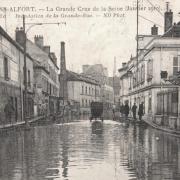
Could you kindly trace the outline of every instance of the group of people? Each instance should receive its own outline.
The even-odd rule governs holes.
[[[128,102],[126,102],[125,105],[123,103],[120,107],[120,112],[122,117],[126,116],[125,117],[125,119],[127,119],[129,115],[131,109],[133,115],[133,119],[136,120],[137,120],[137,116],[136,118],[137,112],[137,108],[138,110],[138,114],[140,122],[142,119],[143,114],[144,116],[144,104],[142,101],[139,105],[139,109],[136,104],[135,102],[130,110],[130,108],[128,104]]]

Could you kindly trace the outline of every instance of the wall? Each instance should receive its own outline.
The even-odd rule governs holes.
[[[13,122],[22,120],[23,100],[24,79],[24,72],[23,68],[24,64],[24,55],[22,51],[13,44],[13,40],[11,41],[7,40],[4,36],[0,35],[0,120],[1,118],[0,124],[5,124],[10,123],[10,121],[6,119],[5,120],[4,108],[10,98],[12,104],[14,107],[14,111],[12,119]],[[30,86],[28,86],[28,91],[33,92],[33,86],[34,82],[33,73],[33,63],[31,59],[27,57],[27,66],[29,71],[30,69]],[[4,57],[6,57],[8,62],[8,78],[5,78],[4,73]]]

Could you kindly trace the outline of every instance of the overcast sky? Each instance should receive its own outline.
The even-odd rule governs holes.
[[[101,63],[109,69],[109,75],[112,75],[114,58],[116,56],[117,65],[117,69],[121,67],[121,63],[129,60],[131,54],[135,55],[136,45],[135,37],[136,35],[136,11],[127,11],[124,18],[105,18],[101,17],[85,18],[73,18],[63,19],[65,18],[49,19],[45,18],[41,19],[38,18],[34,19],[26,19],[27,22],[62,22],[66,21],[67,25],[46,25],[33,27],[28,33],[28,38],[33,39],[34,35],[38,34],[44,36],[45,45],[51,45],[51,51],[55,52],[59,61],[60,49],[60,42],[65,40],[66,46],[66,59],[68,68],[77,72],[81,72],[81,66],[84,64],[90,64]],[[124,7],[128,5],[132,6],[135,1],[133,0],[15,0],[1,0],[1,7],[12,7],[31,6],[36,7],[37,11],[35,12],[27,12],[24,14],[45,14],[46,12],[40,12],[39,9],[47,7],[51,7],[55,9],[57,7],[69,7],[71,6],[76,8],[80,6],[83,7],[109,7],[107,6],[116,7]],[[151,7],[151,3],[158,7],[159,5],[161,14],[157,11],[150,12],[150,10],[140,11],[140,15],[152,21],[161,26],[159,29],[160,35],[163,31],[164,21],[163,15],[166,7],[164,3],[168,0],[140,0],[146,8]],[[16,12],[7,11],[6,26],[5,25],[5,19],[0,18],[0,23],[3,28],[7,28],[8,33],[14,38],[14,33],[17,26],[22,26],[22,18],[15,18]],[[150,28],[154,24],[140,17],[139,19],[140,23],[140,34],[150,34]],[[174,21],[180,20],[180,16],[178,15],[179,9],[178,0],[170,0],[170,7],[174,13]],[[98,13],[102,16],[104,13]],[[22,12],[17,13],[22,15]],[[2,10],[0,14],[3,14]]]

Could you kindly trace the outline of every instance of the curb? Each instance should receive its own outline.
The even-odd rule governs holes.
[[[144,122],[154,128],[165,132],[169,134],[174,135],[180,137],[180,131],[174,130],[169,129],[164,127],[159,127],[161,126],[157,125],[156,124],[143,119]]]
[[[144,119],[142,119],[143,122],[152,127],[158,130],[160,130],[168,134],[175,136],[180,137],[180,131],[168,129],[169,128],[162,127],[154,123],[148,121]],[[127,119],[132,120],[131,116],[130,118]],[[117,121],[116,119],[115,121]]]
[[[0,130],[4,130],[14,128],[20,127],[25,125],[25,121],[20,121],[22,122],[13,123],[15,124],[10,124],[0,125]],[[29,122],[29,124],[31,124],[43,119],[44,117],[45,116],[41,116],[39,117],[33,118],[27,122]]]

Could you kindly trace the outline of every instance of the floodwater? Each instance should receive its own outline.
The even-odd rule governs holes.
[[[180,138],[175,137],[153,129],[145,125],[125,124],[112,121],[104,121],[102,128],[102,131],[92,131],[92,124],[88,121],[79,121],[81,122],[62,124],[64,125],[57,124],[33,127],[30,131],[15,130],[4,132],[0,134],[0,180],[74,180],[157,180],[180,180]]]

